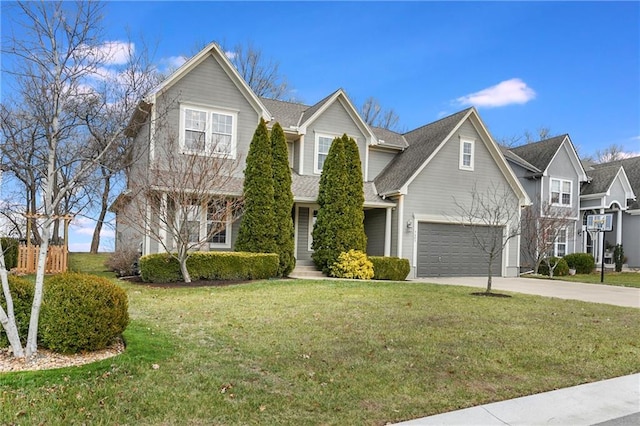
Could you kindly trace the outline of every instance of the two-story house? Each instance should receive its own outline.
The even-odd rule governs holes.
[[[583,252],[583,231],[580,204],[580,188],[582,183],[587,181],[587,176],[572,142],[567,134],[514,148],[504,149],[504,155],[534,204],[530,207],[537,213],[531,217],[541,220],[553,215],[562,225],[558,231],[551,233],[555,238],[547,243],[552,255],[560,257],[570,253]],[[524,246],[522,263],[524,267],[532,267],[533,258],[525,255],[530,252]],[[539,231],[535,229],[536,224],[522,224],[532,229],[523,229],[523,233]]]
[[[640,203],[635,196],[640,192],[640,156],[626,159],[599,164],[591,164],[587,166],[588,181],[582,185],[580,199],[584,227],[582,251],[592,253],[598,265],[604,260],[608,263],[612,263],[612,252],[609,248],[619,244],[623,245],[628,266],[635,268],[640,267]],[[612,231],[604,233],[594,234],[586,231],[586,217],[591,214],[612,214]],[[605,259],[600,259],[601,253],[605,253]]]
[[[340,89],[311,106],[262,98],[254,94],[216,44],[212,43],[188,61],[165,80],[155,91],[141,102],[139,111],[133,116],[130,134],[143,157],[134,166],[133,174],[152,169],[162,162],[168,141],[177,139],[179,143],[172,156],[202,155],[192,140],[193,132],[202,132],[205,141],[215,136],[226,141],[220,146],[227,161],[238,161],[238,166],[226,190],[229,196],[238,195],[242,187],[244,161],[254,131],[261,117],[270,124],[280,123],[287,137],[294,201],[295,252],[298,264],[311,260],[311,233],[318,207],[316,200],[322,167],[334,137],[347,134],[358,143],[364,181],[365,230],[368,238],[367,252],[371,255],[397,256],[409,259],[412,269],[410,276],[486,275],[486,256],[474,246],[468,228],[462,226],[456,203],[470,203],[474,187],[479,193],[486,188],[500,186],[508,193],[501,206],[520,213],[521,207],[530,203],[528,196],[474,108],[469,108],[403,134],[369,126],[362,119],[344,91]],[[123,196],[116,205],[116,247],[125,242],[140,242],[142,254],[156,253],[162,249],[150,234],[125,225],[130,204],[151,201]],[[519,238],[508,241],[495,269],[495,275],[516,276],[519,270]],[[232,250],[241,219],[227,225],[206,250]],[[514,224],[500,224],[501,233]],[[180,188],[164,188],[173,191]]]

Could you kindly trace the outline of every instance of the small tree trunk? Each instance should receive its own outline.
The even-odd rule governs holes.
[[[108,207],[108,201],[110,189],[110,178],[107,171],[106,173],[102,167],[102,173],[104,181],[103,190],[101,198],[101,208],[93,234],[92,239],[90,250],[90,253],[96,254],[98,252],[100,241],[100,234],[106,215]]]
[[[492,269],[493,257],[491,256],[489,257],[488,270],[488,276],[486,293],[491,293],[492,287]]]
[[[184,282],[186,283],[190,283],[191,281],[190,275],[187,268],[186,264],[187,258],[185,257],[181,257],[180,262],[180,267]]]
[[[42,234],[42,241],[40,249],[36,274],[36,279],[32,306],[26,348],[26,356],[30,357],[36,354],[37,350],[37,336],[39,324],[39,317],[43,294],[43,289],[47,255],[49,243],[49,236],[52,220],[47,218],[44,223]]]
[[[24,357],[24,351],[21,344],[14,314],[13,301],[9,287],[6,266],[4,259],[4,250],[0,242],[0,277],[7,308],[7,313],[0,306],[0,321],[5,331],[11,347],[14,357]]]

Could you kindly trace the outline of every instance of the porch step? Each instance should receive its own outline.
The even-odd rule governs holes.
[[[319,278],[326,278],[326,276],[320,271],[316,269],[315,265],[303,263],[304,264],[297,263],[295,268],[289,275],[290,278],[312,279]]]

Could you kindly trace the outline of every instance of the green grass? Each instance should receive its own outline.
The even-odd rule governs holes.
[[[224,287],[158,288],[122,283],[129,295],[132,324],[126,333],[127,353],[93,365],[52,371],[0,375],[0,424],[64,423],[77,424],[383,424],[632,373],[640,371],[640,310],[523,295],[506,298],[473,297],[469,288],[412,283],[337,281],[272,280]]]
[[[629,287],[640,288],[640,273],[632,272],[609,272],[605,271],[604,280],[603,284],[608,285]],[[579,282],[585,283],[600,284],[601,276],[600,272],[595,272],[590,274],[577,274],[572,276],[570,275],[559,277],[554,277],[554,279],[566,281]],[[531,276],[533,278],[548,279],[548,277],[538,276],[539,277]]]
[[[111,254],[112,253],[102,253],[94,254],[83,252],[78,252],[74,253],[69,253],[68,270],[75,272],[98,273],[108,272],[105,263]]]

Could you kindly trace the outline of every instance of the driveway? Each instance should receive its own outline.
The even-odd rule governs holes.
[[[527,278],[514,278],[494,277],[492,281],[492,290],[497,291],[504,291],[575,300],[629,307],[640,308],[640,289],[625,287],[596,284],[577,283],[564,281]],[[417,278],[412,281],[449,285],[457,285],[481,288],[486,288],[487,277],[447,277],[445,278]]]

